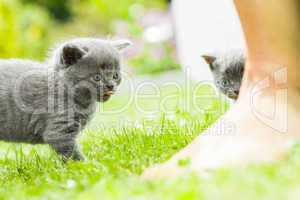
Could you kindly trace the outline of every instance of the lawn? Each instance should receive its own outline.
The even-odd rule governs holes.
[[[129,101],[132,94],[124,91],[100,108],[95,118],[79,139],[83,150],[88,159],[85,163],[76,162],[62,163],[59,158],[49,147],[44,145],[36,146],[4,143],[0,143],[0,199],[123,199],[183,199],[299,199],[300,175],[300,147],[295,146],[286,160],[278,163],[240,168],[222,169],[198,175],[190,174],[170,180],[148,181],[141,180],[139,176],[145,168],[153,164],[165,161],[221,116],[228,108],[228,102],[224,101],[207,84],[197,87],[193,83],[190,89],[180,89],[162,83],[159,87],[159,94],[153,99],[144,97],[154,92],[145,86],[133,101]],[[120,110],[125,104],[127,109]]]

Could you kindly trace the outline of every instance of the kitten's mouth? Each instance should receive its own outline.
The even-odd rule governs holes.
[[[103,94],[109,96],[110,96],[114,94],[114,91],[108,91]]]
[[[238,96],[234,96],[230,97],[231,99],[236,100],[238,99]]]
[[[114,91],[109,91],[105,92],[102,96],[101,95],[99,101],[101,102],[105,102],[109,100],[110,98],[114,93]]]
[[[234,100],[237,100],[238,99],[238,95],[229,94],[228,97]]]

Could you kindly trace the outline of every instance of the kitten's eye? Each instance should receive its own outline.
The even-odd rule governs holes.
[[[113,75],[113,79],[119,79],[119,75],[120,74],[116,73]]]
[[[101,75],[100,74],[96,74],[95,76],[94,74],[93,80],[97,82],[101,81]]]
[[[228,80],[224,80],[223,79],[222,84],[224,87],[229,85],[229,81]]]

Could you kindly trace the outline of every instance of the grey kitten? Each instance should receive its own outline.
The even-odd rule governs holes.
[[[48,62],[40,63],[32,61],[20,60],[0,60],[0,140],[15,142],[22,142],[36,144],[48,144],[53,147],[56,152],[62,155],[65,161],[71,158],[75,160],[83,160],[84,158],[80,152],[75,141],[78,134],[85,126],[91,118],[96,109],[96,102],[106,102],[116,90],[121,81],[120,62],[120,51],[126,48],[131,43],[126,40],[116,41],[108,41],[99,39],[87,38],[81,38],[68,41],[58,46]]]
[[[239,93],[243,77],[245,64],[245,56],[242,51],[232,51],[217,55],[204,55],[202,56],[209,65],[211,71],[213,75],[215,84],[220,91],[228,97],[235,100],[238,98]]]

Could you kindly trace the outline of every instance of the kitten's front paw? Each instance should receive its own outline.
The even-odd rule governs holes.
[[[86,160],[85,156],[81,153],[78,152],[74,152],[71,158],[72,160],[77,161],[85,162]]]
[[[74,161],[85,162],[86,160],[85,156],[79,152],[73,152],[71,156],[70,154],[68,155],[62,155],[62,159],[64,163],[66,163],[70,161]]]

